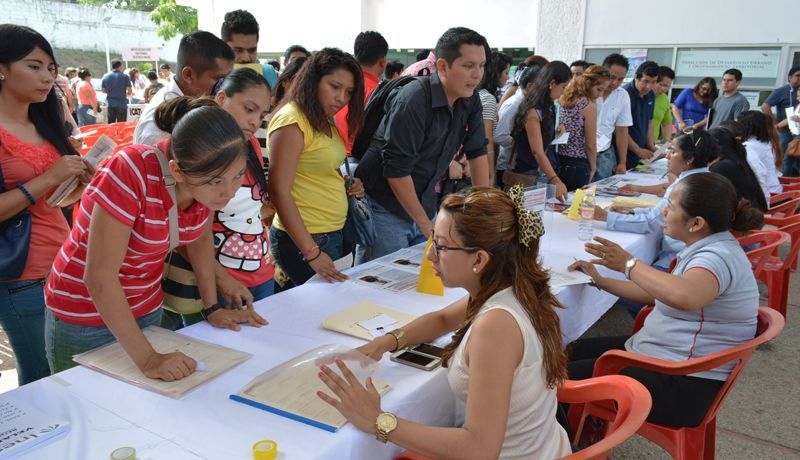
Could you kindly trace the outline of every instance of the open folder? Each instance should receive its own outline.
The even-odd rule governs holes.
[[[385,332],[402,327],[414,320],[417,317],[411,314],[398,311],[374,303],[369,301],[361,301],[350,307],[336,313],[325,319],[322,323],[323,328],[366,340],[371,340],[374,338],[368,329],[359,324],[365,322],[382,315],[397,320]]]

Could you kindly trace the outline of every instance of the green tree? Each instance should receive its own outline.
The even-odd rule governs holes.
[[[164,40],[169,40],[178,35],[185,35],[197,29],[197,11],[193,8],[177,5],[175,0],[79,0],[79,3],[94,6],[106,6],[111,8],[149,12],[149,18],[157,27],[157,35]]]

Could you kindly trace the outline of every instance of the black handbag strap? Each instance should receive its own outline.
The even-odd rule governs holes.
[[[348,177],[349,177],[348,184],[348,188],[347,186],[348,190],[352,184],[354,180],[354,178],[351,172],[349,165],[349,159],[350,158],[346,157],[344,163]],[[2,177],[1,175],[0,178]]]

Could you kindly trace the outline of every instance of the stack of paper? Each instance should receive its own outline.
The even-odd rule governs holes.
[[[15,401],[13,393],[7,393],[0,396],[0,459],[15,458],[35,448],[41,444],[65,434],[69,428],[69,423],[64,421],[53,418],[19,401]]]

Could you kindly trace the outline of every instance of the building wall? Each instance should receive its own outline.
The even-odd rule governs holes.
[[[40,0],[3,0],[0,15],[0,22],[26,25],[38,31],[55,47],[99,51],[105,51],[104,19],[105,13],[104,8]],[[156,35],[156,26],[148,19],[148,13],[122,10],[111,10],[111,18],[107,25],[109,46],[111,52],[130,47],[163,47],[161,55],[168,60],[175,61],[179,38],[166,42]]]

